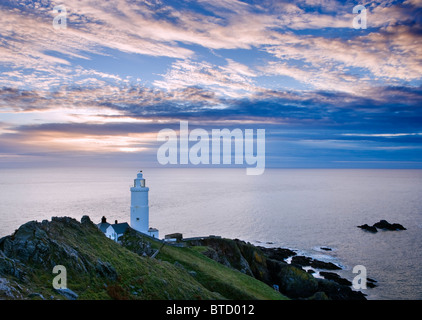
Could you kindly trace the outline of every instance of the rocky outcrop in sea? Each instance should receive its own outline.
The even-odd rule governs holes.
[[[292,250],[284,248],[268,248],[259,246],[255,246],[247,242],[236,239],[235,240],[216,238],[204,238],[193,241],[189,241],[189,245],[198,246],[206,246],[208,249],[203,253],[214,260],[227,266],[238,270],[266,283],[271,286],[276,286],[281,293],[293,299],[326,300],[365,300],[365,294],[359,291],[355,291],[351,289],[351,282],[331,272],[326,272],[324,279],[314,277],[310,272],[305,271],[302,267],[309,266],[317,269],[330,270],[340,270],[341,268],[333,263],[321,261],[308,257],[302,256],[298,256],[296,252]],[[286,262],[290,257],[291,263]]]
[[[405,230],[407,229],[400,224],[396,223],[392,224],[385,220],[381,220],[371,226],[367,224],[361,225],[357,227],[373,233],[379,232],[378,231],[378,229],[393,231]]]

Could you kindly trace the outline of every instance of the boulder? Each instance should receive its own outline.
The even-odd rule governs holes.
[[[330,262],[326,262],[315,259],[309,258],[311,257],[300,256],[296,256],[292,258],[291,264],[294,265],[302,267],[306,266],[310,266],[317,269],[336,270],[341,270],[341,268],[334,264]]]
[[[349,287],[344,285],[340,285],[340,284],[334,281],[325,279],[316,279],[318,283],[318,289],[317,291],[325,293],[329,299],[334,300],[366,300],[365,296],[362,292],[353,290]]]
[[[376,223],[372,226],[370,226],[366,224],[359,226],[358,227],[364,230],[369,231],[375,233],[377,232],[377,227],[378,229],[394,231],[401,230],[405,230],[407,229],[400,224],[396,223],[390,224],[388,221],[384,220],[380,220],[380,221]]]
[[[289,264],[271,259],[267,259],[267,265],[270,272],[271,276],[272,283],[279,286],[279,291],[289,297],[294,298],[306,298],[310,297],[316,293],[318,288],[318,283],[316,279],[310,274],[306,272],[301,269]]]
[[[7,299],[22,299],[22,296],[20,292],[14,287],[10,281],[5,278],[0,277],[0,300]]]
[[[91,220],[89,216],[85,215],[81,218],[81,224],[93,224],[93,222]]]
[[[337,274],[332,272],[320,272],[320,275],[324,277],[325,279],[334,281],[342,285],[351,286],[352,284],[349,280],[342,278]]]
[[[374,233],[378,232],[377,231],[377,228],[373,226],[370,226],[366,224],[362,225],[357,227],[367,231]]]
[[[78,299],[78,295],[74,292],[71,290],[67,288],[61,288],[59,289],[55,289],[57,293],[61,294],[69,300],[76,300]]]
[[[367,278],[366,285],[369,288],[373,288],[377,286],[375,283],[377,283],[377,281],[373,279],[369,278]]]
[[[258,247],[268,258],[280,261],[283,261],[288,258],[294,256],[296,256],[296,252],[286,248],[269,248],[258,246]]]
[[[341,268],[333,263],[329,262],[320,261],[320,260],[313,259],[310,265],[311,267],[319,269],[334,270],[341,270]]]
[[[399,230],[407,230],[400,224],[396,223],[390,224],[388,221],[384,220],[380,220],[380,221],[374,224],[373,227],[375,227],[381,229],[394,231]]]
[[[312,258],[303,256],[294,256],[291,261],[292,266],[293,265],[302,267],[307,266],[311,266],[312,260]]]
[[[34,293],[30,293],[28,296],[29,298],[37,300],[42,299],[40,300],[45,300],[45,299],[42,294],[36,292]]]
[[[98,259],[95,267],[97,275],[108,279],[112,281],[116,281],[118,277],[118,275],[114,267],[108,262],[104,262],[99,259]]]

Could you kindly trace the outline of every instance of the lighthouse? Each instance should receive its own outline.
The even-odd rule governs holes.
[[[148,197],[149,189],[146,185],[146,183],[141,170],[137,175],[137,177],[134,181],[134,186],[130,188],[131,194],[131,209],[130,219],[132,228],[138,231],[153,237],[158,238],[158,230],[153,228],[149,228],[149,204]]]

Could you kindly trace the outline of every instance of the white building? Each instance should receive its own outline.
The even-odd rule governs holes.
[[[111,224],[107,222],[105,217],[102,217],[101,223],[97,224],[97,227],[109,238],[117,242],[119,237],[123,235],[127,228],[131,227],[135,230],[155,238],[159,239],[159,233],[158,229],[149,227],[149,209],[148,196],[149,188],[145,184],[145,180],[143,177],[142,170],[137,175],[137,177],[134,181],[134,186],[130,188],[131,194],[130,224],[130,227],[128,223],[119,223],[115,220],[115,224]]]
[[[130,224],[132,228],[138,231],[153,237],[158,238],[159,236],[159,232],[157,229],[149,227],[149,206],[148,195],[149,189],[146,185],[146,181],[143,177],[142,170],[137,175],[137,177],[134,181],[134,186],[130,188],[131,194]]]
[[[107,222],[105,217],[103,217],[101,221],[101,223],[97,224],[97,227],[109,238],[117,242],[118,240],[124,233],[129,227],[129,223],[120,223],[116,220],[114,224],[111,224]]]
[[[117,242],[119,239],[129,227],[128,223],[117,223],[117,220],[115,224],[111,224],[106,230],[105,235],[109,238]]]

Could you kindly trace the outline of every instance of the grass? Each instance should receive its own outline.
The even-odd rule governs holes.
[[[141,299],[145,300],[158,299],[201,300],[218,299],[249,299],[279,300],[287,298],[261,281],[218,263],[202,254],[208,247],[186,247],[182,248],[165,245],[155,259],[147,257],[142,257],[108,238],[93,224],[82,224],[74,220],[59,220],[48,222],[48,226],[39,224],[36,228],[46,235],[42,238],[32,238],[35,244],[42,242],[46,248],[42,261],[36,260],[27,261],[25,265],[28,281],[20,284],[29,298],[38,299],[38,295],[30,294],[35,293],[42,294],[44,298],[65,299],[53,289],[52,282],[55,276],[52,271],[54,265],[62,265],[66,267],[67,273],[67,287],[78,294],[79,299],[86,300],[123,299]],[[117,278],[98,274],[96,266],[100,259],[103,263],[109,263],[117,273]],[[148,238],[152,248],[157,249],[161,247],[162,243]]]
[[[287,298],[266,284],[250,276],[244,274],[236,270],[227,267],[207,257],[201,253],[207,249],[207,247],[185,247],[187,248],[174,247],[166,245],[161,250],[157,257],[158,258],[173,263],[177,261],[187,270],[196,272],[195,279],[199,282],[206,288],[211,291],[216,291],[228,299],[252,299],[275,300],[283,300]]]
[[[187,299],[218,299],[222,296],[205,288],[186,272],[180,272],[179,268],[165,261],[141,257],[109,239],[93,225],[82,225],[76,221],[72,223],[50,222],[47,235],[62,247],[73,249],[77,251],[79,259],[65,254],[54,245],[50,245],[48,253],[42,265],[32,261],[25,264],[28,271],[28,281],[24,285],[28,293],[38,292],[48,299],[51,297],[65,299],[52,288],[52,282],[55,276],[52,272],[51,262],[65,266],[67,271],[67,287],[77,293],[82,300],[109,299]],[[117,280],[97,275],[95,267],[98,259],[105,263],[110,263],[118,274]],[[86,267],[87,271],[81,271],[80,267],[81,263]]]

